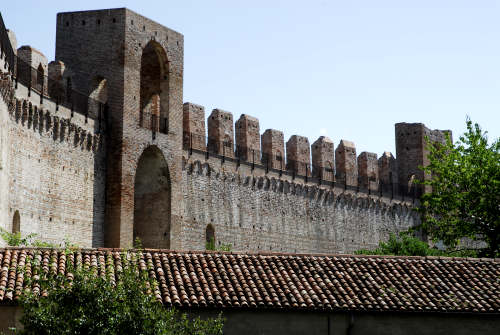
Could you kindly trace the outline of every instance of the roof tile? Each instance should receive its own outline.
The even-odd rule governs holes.
[[[323,255],[261,254],[202,252],[179,252],[167,250],[128,251],[137,255],[138,267],[157,280],[159,286],[152,288],[154,296],[168,306],[186,307],[269,308],[332,310],[381,310],[404,311],[477,312],[500,313],[500,262],[496,259],[470,259],[465,258]],[[68,252],[56,249],[6,248],[0,250],[0,302],[14,301],[25,288],[39,293],[40,288],[36,281],[32,281],[32,287],[26,287],[27,278],[37,279],[42,272],[65,273],[69,278],[72,273],[66,273],[66,262],[96,269],[99,275],[115,282],[117,273],[122,270],[121,251],[116,249],[87,249]]]

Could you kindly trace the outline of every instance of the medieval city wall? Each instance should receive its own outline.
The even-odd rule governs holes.
[[[8,183],[2,182],[2,194],[8,195],[8,207],[5,211],[7,219],[1,226],[8,231],[16,231],[13,225],[16,220],[15,215],[19,216],[19,229],[23,235],[35,233],[40,240],[58,244],[66,240],[81,246],[102,246],[104,238],[103,227],[104,221],[105,147],[103,142],[104,138],[96,131],[98,127],[96,121],[62,106],[56,106],[55,102],[46,97],[42,100],[39,93],[18,83],[15,92],[14,108],[8,110],[4,104],[0,106],[2,118],[7,118],[8,155],[8,165],[3,164],[8,171]]]
[[[216,109],[208,116],[206,126],[203,106],[184,103],[184,144],[182,184],[184,213],[182,228],[179,237],[184,248],[204,249],[206,241],[213,238],[216,245],[231,244],[233,250],[239,250],[316,253],[346,253],[363,248],[375,248],[380,241],[387,240],[390,233],[396,233],[418,224],[419,218],[412,208],[417,200],[417,190],[414,184],[399,185],[397,162],[391,153],[384,152],[379,159],[375,153],[364,152],[357,155],[354,143],[343,139],[336,148],[330,139],[321,137],[311,145],[306,137],[294,135],[285,143],[282,132],[270,128],[261,134],[258,119],[244,114],[234,125],[232,113]]]
[[[354,142],[342,139],[336,147],[331,139],[321,136],[312,145],[306,137],[294,134],[285,142],[283,132],[272,128],[261,132],[258,119],[244,114],[234,123],[232,113],[215,108],[206,119],[203,106],[182,102],[183,56],[183,36],[126,9],[58,14],[56,61],[49,63],[41,52],[29,46],[22,46],[14,52],[15,36],[5,31],[1,40],[0,65],[4,70],[1,78],[0,127],[0,226],[11,232],[21,231],[23,237],[34,232],[42,240],[58,244],[66,239],[80,246],[104,246],[131,247],[135,238],[141,239],[146,247],[182,249],[203,249],[212,238],[216,244],[232,244],[232,250],[335,253],[374,247],[389,235],[419,224],[419,217],[412,209],[424,189],[414,181],[424,176],[417,166],[426,165],[425,136],[437,141],[444,141],[444,131],[432,131],[419,123],[396,125],[397,158],[390,153],[357,152]]]

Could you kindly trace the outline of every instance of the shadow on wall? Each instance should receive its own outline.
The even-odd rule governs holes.
[[[133,235],[134,241],[139,238],[144,248],[157,248],[168,249],[170,246],[170,225],[171,191],[170,178],[167,163],[161,150],[155,146],[149,146],[143,152],[139,160],[136,172],[134,187],[134,214]]]

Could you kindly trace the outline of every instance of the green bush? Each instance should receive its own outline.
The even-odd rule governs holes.
[[[221,245],[217,246],[214,239],[213,238],[206,242],[206,250],[211,251],[223,251],[228,252],[232,251],[232,244],[219,244]]]
[[[42,274],[37,282],[40,287],[39,291],[27,290],[21,295],[20,304],[23,308],[24,314],[21,321],[25,328],[17,333],[22,334],[54,335],[85,334],[91,335],[138,334],[146,335],[151,334],[192,334],[196,335],[213,334],[222,334],[223,320],[221,316],[215,319],[189,319],[185,314],[181,314],[172,309],[167,309],[151,294],[157,287],[157,283],[149,277],[147,271],[139,272],[134,253],[124,254],[122,256],[123,269],[118,275],[115,283],[111,277],[107,278],[98,274],[95,269],[88,269],[81,267],[74,269],[68,260],[67,264],[68,270],[74,274],[72,281],[62,274]],[[39,269],[39,265],[31,258],[32,268]],[[26,287],[36,287],[33,282],[28,282]],[[42,296],[39,292],[48,293]],[[131,255],[133,260],[127,260]]]
[[[17,246],[21,247],[23,246],[30,247],[28,246],[41,247],[55,247],[53,244],[35,239],[38,235],[34,233],[28,235],[24,237],[22,237],[20,232],[12,233],[7,231],[0,227],[0,237],[6,242],[8,246]],[[66,245],[69,242],[65,241]]]
[[[386,242],[381,241],[376,249],[373,250],[363,249],[355,251],[355,254],[376,255],[414,256],[446,256],[469,257],[475,257],[476,253],[472,250],[460,251],[462,250],[441,250],[431,247],[425,242],[412,235],[412,232],[405,231],[398,234],[391,233],[388,241]]]

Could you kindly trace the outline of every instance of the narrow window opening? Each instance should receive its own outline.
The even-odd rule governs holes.
[[[12,233],[14,233],[15,234],[20,232],[20,215],[18,210],[16,210],[13,217]]]

